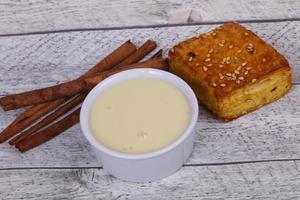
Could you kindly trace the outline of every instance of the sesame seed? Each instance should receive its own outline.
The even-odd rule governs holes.
[[[255,77],[253,80],[252,78],[252,83],[256,82],[256,81]]]
[[[249,72],[250,71],[246,71],[245,70],[244,75],[247,75]]]
[[[241,83],[240,80],[237,80],[236,83],[239,84]]]
[[[226,64],[230,64],[231,62],[230,61],[230,57],[226,57]]]
[[[245,32],[244,35],[247,36],[250,34],[247,32]]]
[[[225,42],[224,38],[221,42],[223,45]]]
[[[210,57],[210,54],[207,54],[206,57]]]
[[[189,60],[187,61],[191,62],[193,59],[193,57],[189,57]]]
[[[231,78],[233,79],[231,80],[236,80],[236,76],[235,76]]]
[[[216,83],[212,83],[212,86],[215,87],[218,85]]]
[[[225,66],[222,64],[220,64],[219,67],[222,68]]]
[[[226,76],[231,76],[233,74],[230,73],[226,73]]]
[[[254,45],[252,43],[248,43],[246,46],[246,50],[250,53],[253,54],[255,50],[254,49]]]
[[[219,43],[219,46],[223,47],[224,45],[225,44]]]
[[[203,71],[207,71],[208,69],[208,68],[204,66],[203,69]]]
[[[243,50],[238,50],[237,53],[241,53],[242,51]]]
[[[217,74],[219,75],[220,79],[224,79],[224,77],[221,73]]]
[[[212,60],[210,58],[206,58],[205,61],[206,62],[208,62]]]
[[[227,85],[223,83],[219,85],[222,87],[225,87]]]
[[[252,68],[250,67],[246,67],[246,70],[250,70]]]
[[[214,50],[212,49],[210,49],[208,53],[213,53]]]
[[[263,57],[262,62],[266,62],[266,58],[264,58]]]
[[[210,67],[214,65],[210,63],[211,64],[207,64],[208,67]]]
[[[233,45],[229,45],[229,49],[232,49],[233,47]]]
[[[207,35],[212,35],[214,31],[213,30],[209,32],[208,31]]]
[[[226,60],[227,62],[227,57],[223,58],[223,59],[221,63],[224,64],[225,64]]]
[[[247,63],[245,62],[243,63],[242,64],[243,67],[247,65]]]
[[[214,36],[217,34],[214,32],[211,34]]]
[[[243,66],[238,66],[237,70],[241,70],[241,67]]]
[[[241,80],[244,80],[244,77],[240,77],[237,79]]]
[[[234,71],[235,74],[239,74],[239,71],[237,70]]]
[[[175,51],[172,47],[170,50],[171,53],[174,53]]]
[[[201,64],[197,63],[194,65],[198,66]]]

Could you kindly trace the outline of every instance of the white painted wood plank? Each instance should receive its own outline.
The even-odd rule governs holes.
[[[183,23],[181,24],[217,21],[240,20],[273,19],[284,18],[300,18],[300,2],[296,0],[262,0],[258,1],[254,0],[209,0],[186,0],[188,1],[172,0],[167,1],[159,0],[131,0],[127,1],[117,0],[112,1],[110,0],[87,0],[83,1],[79,0],[66,0],[54,1],[32,0],[23,1],[15,0],[2,0],[0,4],[0,34],[8,34],[30,32],[63,30],[70,29],[103,28],[112,27],[157,25]]]
[[[290,162],[273,162],[233,165],[190,167],[184,167],[176,173],[164,179],[150,183],[132,183],[121,181],[109,175],[103,169],[72,169],[50,170],[18,170],[0,171],[0,193],[6,200],[25,199],[105,199],[158,199],[162,200],[177,199],[203,199],[207,200],[224,199],[238,200],[243,199],[273,200],[277,199],[284,200],[296,200],[300,198],[300,161],[292,161]]]
[[[184,26],[157,28],[135,29],[100,31],[72,32],[23,36],[4,37],[0,37],[0,73],[1,77],[0,82],[0,95],[14,93],[55,84],[61,81],[72,79],[90,68],[109,52],[128,39],[132,39],[135,43],[140,44],[144,41],[151,38],[158,42],[158,46],[166,51],[172,46],[181,41],[197,34],[206,32],[217,26],[215,25],[203,25],[199,26]],[[294,70],[294,82],[300,83],[300,21],[296,22],[264,23],[257,23],[243,24],[257,33],[268,42],[272,44],[288,59]]]
[[[73,78],[82,73],[95,63],[105,54],[127,39],[132,38],[139,44],[146,39],[153,38],[158,41],[160,47],[166,49],[177,42],[197,33],[205,32],[215,26],[209,25],[195,26],[122,30],[66,33],[12,37],[0,38],[1,49],[0,57],[1,61],[0,66],[0,91],[4,94],[18,92],[54,84],[61,81]],[[299,136],[300,128],[300,86],[295,85],[290,94],[278,101],[255,112],[229,123],[224,123],[216,119],[204,109],[200,109],[200,120],[197,127],[196,147],[192,157],[189,161],[190,164],[231,162],[239,161],[300,158],[300,140]],[[6,144],[0,145],[0,168],[29,167],[54,167],[99,166],[94,157],[90,147],[81,134],[78,125],[46,144],[25,154],[21,154]],[[271,43],[288,58],[293,68],[295,78],[294,82],[299,83],[300,79],[300,58],[298,53],[300,46],[299,42],[300,22],[282,22],[280,23],[246,24],[246,26],[256,31],[265,39]],[[0,111],[0,131],[4,128],[21,110],[8,112]]]

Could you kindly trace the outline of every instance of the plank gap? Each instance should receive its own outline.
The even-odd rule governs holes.
[[[190,164],[184,164],[183,167],[194,167],[211,166],[215,166],[234,165],[252,164],[259,163],[280,162],[283,162],[300,161],[300,157],[298,160],[298,158],[296,159],[276,159],[266,160],[240,161],[230,162],[210,163]],[[0,168],[0,171],[4,171],[23,170],[64,170],[83,169],[102,169],[104,168],[99,166],[95,166],[85,167],[87,166],[82,167],[78,166],[80,167],[32,167],[12,168]]]
[[[76,32],[97,31],[102,31],[106,30],[108,31],[113,30],[138,29],[157,28],[170,27],[187,26],[208,25],[215,25],[227,23],[231,22],[246,23],[270,23],[287,22],[300,21],[300,18],[279,18],[277,19],[259,19],[235,20],[213,21],[198,22],[182,23],[159,24],[153,25],[148,25],[126,26],[107,27],[89,28],[83,28],[69,29],[65,29],[46,31],[36,31],[30,32],[16,33],[0,34],[0,37],[8,37],[19,36],[38,35],[48,34],[61,33]]]

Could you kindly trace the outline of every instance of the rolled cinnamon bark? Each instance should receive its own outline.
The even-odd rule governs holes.
[[[124,66],[135,63],[139,61],[143,58],[149,53],[154,50],[157,46],[156,42],[151,40],[147,40],[143,45],[138,48],[136,52],[132,53],[129,57],[124,60],[117,65],[115,67]]]
[[[85,94],[80,94],[77,98],[73,99],[69,102],[43,119],[43,120],[39,122],[27,130],[21,133],[17,136],[11,140],[10,139],[9,144],[14,145],[16,144],[30,135],[51,123],[53,121],[64,114],[68,111],[70,106],[76,107],[75,106],[80,104],[80,103],[85,99],[80,97],[85,96]],[[154,41],[148,40],[140,47],[133,53],[116,66],[114,67],[119,67],[120,65],[131,64],[136,62],[140,60],[146,56],[151,51],[156,48],[156,44]],[[81,100],[77,101],[79,97],[80,99]]]
[[[15,109],[26,106],[31,105],[35,105],[46,102],[52,100],[48,100],[46,99],[50,99],[54,100],[59,98],[54,98],[56,93],[55,91],[47,90],[49,91],[39,93],[40,90],[34,90],[34,91],[22,93],[20,94],[10,95],[0,98],[0,104],[3,108],[5,111]],[[127,41],[106,57],[81,77],[78,79],[83,78],[91,75],[94,73],[100,72],[106,70],[107,70],[118,64],[130,55],[136,51],[136,46],[129,41]]]
[[[3,130],[0,135],[0,143],[2,143],[24,129],[24,127],[28,127],[38,119],[44,115],[44,113],[47,113],[58,107],[60,105],[66,100],[64,99],[58,99],[46,105],[48,106],[44,107],[43,107],[35,112],[32,111],[36,111],[34,109],[30,110],[31,111],[24,114],[32,113],[31,114],[31,115],[25,118],[25,116],[23,119],[13,123]]]
[[[15,145],[17,149],[18,147],[19,151],[24,152],[29,150],[53,138],[71,127],[79,122],[80,108],[79,108],[66,117],[55,123],[45,129],[30,136]]]
[[[163,50],[161,49],[157,51],[150,59],[158,58],[162,58],[163,54],[162,56]]]
[[[89,91],[91,89],[101,81],[110,76],[119,72],[120,72],[131,69],[140,68],[151,68],[164,70],[168,70],[168,65],[166,60],[159,58],[155,58],[147,61],[142,62],[126,66],[118,68],[116,68],[106,71],[103,72],[98,75],[90,77],[83,79],[84,83],[81,83],[79,87],[78,86],[79,85],[74,86],[75,90],[79,90],[78,89],[85,91]],[[80,87],[81,85],[82,87],[81,89]]]
[[[87,94],[81,94],[76,97],[62,106],[60,107],[55,111],[37,123],[11,140],[10,139],[9,144],[13,145],[21,141],[27,137],[33,134],[37,131],[46,126],[61,116],[69,111],[73,108],[77,106],[83,101]]]
[[[108,70],[98,75],[81,79],[78,79],[64,83],[49,87],[35,90],[18,94],[8,96],[1,99],[3,104],[8,102],[14,106],[14,108],[18,108],[30,105],[34,105],[39,104],[58,99],[65,97],[69,97],[74,95],[78,93],[88,92],[96,83],[113,74],[122,71],[129,69],[145,67],[151,67],[155,68],[163,65],[163,62],[160,58],[151,60],[118,68],[116,70],[112,69],[112,72]]]
[[[128,41],[116,50],[122,57],[117,57],[114,52],[108,56],[96,65],[90,70],[78,79],[64,83],[62,85],[61,90],[56,91],[55,88],[51,90],[51,87],[31,91],[13,95],[5,96],[7,97],[0,98],[0,103],[4,108],[6,110],[14,109],[30,105],[35,105],[56,99],[60,97],[63,92],[66,96],[70,96],[68,92],[70,88],[68,88],[69,83],[75,82],[85,77],[90,76],[94,74],[111,68],[111,66],[122,60],[117,66],[122,66],[133,63],[138,61],[154,49],[156,48],[156,42],[149,40],[140,47],[138,51],[133,51],[136,48],[131,46],[133,45]],[[132,53],[132,55],[128,57],[128,59],[123,58],[126,53]]]
[[[64,118],[44,129],[36,133],[29,136],[17,143],[16,144],[16,148],[17,148],[22,152],[28,151],[29,150],[35,147],[52,139],[53,138],[66,130],[79,122],[79,119],[80,109],[78,109],[72,113],[68,115]],[[132,65],[128,65],[132,68],[141,68],[139,67],[145,68],[143,67],[154,68],[164,70],[168,70],[168,66],[166,60],[160,59],[153,59],[148,61],[139,63]],[[100,81],[109,76],[120,71],[122,71],[129,68],[127,65],[126,67],[114,69],[101,73],[105,75],[99,75],[94,77],[86,78],[91,81],[90,84],[92,85],[96,84]]]
[[[48,104],[48,102],[46,103],[37,105],[30,108],[26,110],[21,114],[16,117],[15,120],[6,128],[9,128],[13,126],[21,121],[22,121],[29,118],[34,114],[37,112],[38,112],[44,107]]]
[[[12,137],[29,126],[41,117],[53,110],[65,101],[68,98],[59,99],[41,104],[35,105],[28,109],[24,112],[19,115],[10,125],[1,132],[0,137],[0,143],[1,143]],[[105,69],[109,69],[113,67],[112,64],[116,64],[119,63],[136,51],[136,46],[129,41],[124,43],[105,58],[105,61],[101,61],[94,66],[94,67],[79,78],[84,78],[84,76],[88,77],[94,73],[104,71]],[[7,107],[3,107],[5,110],[16,109],[16,107],[11,105],[7,105]],[[1,98],[0,101],[1,103]]]

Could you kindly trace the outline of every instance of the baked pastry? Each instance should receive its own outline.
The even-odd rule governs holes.
[[[171,72],[183,78],[193,89],[197,96],[199,102],[205,105],[219,117],[227,121],[234,119],[280,98],[290,90],[292,80],[291,69],[286,59],[272,47],[265,42],[252,32],[236,23],[229,23],[215,29],[208,33],[191,38],[176,45],[169,52],[169,63]]]

